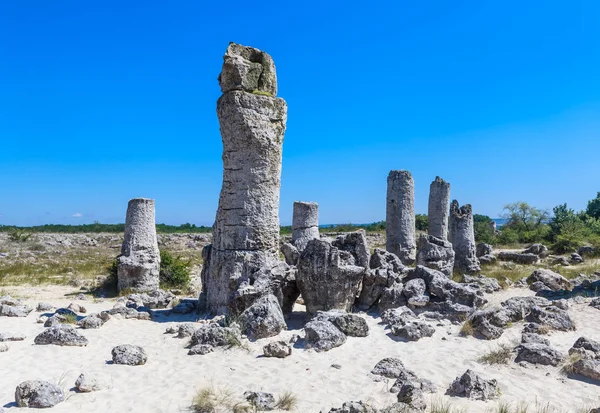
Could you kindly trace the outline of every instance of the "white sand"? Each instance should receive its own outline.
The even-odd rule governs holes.
[[[497,378],[502,392],[501,401],[516,403],[526,402],[532,406],[549,404],[561,411],[574,410],[585,405],[600,407],[600,386],[565,378],[553,367],[522,367],[512,362],[502,367],[481,365],[475,359],[499,343],[518,342],[523,323],[516,323],[498,340],[492,342],[458,336],[459,326],[437,326],[433,337],[410,343],[396,341],[389,337],[378,319],[365,316],[372,331],[367,338],[350,338],[343,346],[324,353],[317,353],[312,350],[297,349],[286,359],[261,358],[262,346],[273,338],[250,344],[250,354],[242,349],[220,350],[204,356],[187,356],[187,339],[178,339],[164,332],[167,327],[186,320],[166,317],[159,321],[120,320],[112,319],[98,330],[79,330],[91,343],[86,347],[37,346],[33,344],[33,338],[45,328],[35,320],[40,315],[34,311],[26,318],[0,317],[0,332],[25,333],[26,341],[9,343],[10,351],[0,354],[0,404],[8,411],[30,412],[14,406],[14,388],[22,381],[39,379],[59,383],[68,396],[67,400],[53,408],[51,412],[179,412],[187,410],[197,389],[206,385],[225,386],[240,395],[247,390],[259,390],[279,394],[290,390],[298,396],[299,404],[295,411],[310,413],[341,406],[344,401],[359,400],[368,401],[379,407],[394,402],[395,396],[387,391],[394,380],[375,382],[369,372],[378,361],[386,357],[398,357],[422,378],[430,379],[438,385],[439,391],[432,399],[452,401],[455,406],[463,406],[470,412],[486,412],[497,406],[499,401],[477,402],[442,395],[454,378],[471,368],[486,378]],[[585,336],[600,341],[600,311],[579,303],[568,310],[579,328],[576,332],[553,332],[548,336],[553,346],[566,353],[578,337]],[[145,366],[125,366],[108,364],[113,346],[126,343],[143,346],[149,355]],[[41,300],[66,307],[72,300],[64,297],[68,289],[63,287],[7,289],[15,295],[33,297],[27,302],[34,307]],[[78,375],[83,372],[92,373],[110,384],[106,390],[84,394],[70,391]],[[495,302],[517,295],[531,295],[530,290],[512,289],[489,297]],[[83,301],[89,313],[111,308],[115,302],[96,303]],[[290,330],[280,336],[287,338],[298,330]],[[340,370],[330,367],[334,363],[342,365]]]

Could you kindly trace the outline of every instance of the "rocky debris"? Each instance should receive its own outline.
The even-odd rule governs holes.
[[[244,398],[254,407],[259,411],[270,411],[276,409],[276,402],[274,397],[271,393],[261,392],[246,391],[244,394]]]
[[[564,359],[564,355],[557,350],[548,345],[537,342],[521,343],[517,348],[517,355],[515,362],[525,361],[534,364],[557,366]]]
[[[513,262],[518,264],[529,265],[533,265],[539,261],[539,256],[534,254],[528,253],[521,253],[515,252],[503,251],[497,254],[497,259],[504,261],[508,261]]]
[[[480,274],[472,276],[470,275],[464,275],[463,282],[475,288],[479,288],[486,293],[490,294],[494,292],[499,291],[502,289],[497,279],[485,276]]]
[[[127,288],[137,292],[153,291],[159,288],[159,277],[160,255],[156,234],[155,211],[155,200],[143,198],[136,198],[129,201],[127,210],[124,239],[118,261],[117,269],[118,287],[119,291]]]
[[[600,309],[600,297],[594,299],[590,302],[590,306],[597,309]]]
[[[82,305],[73,302],[72,304],[71,302],[67,308],[71,310],[76,313],[86,313],[87,311],[87,309]]]
[[[490,255],[492,255],[493,250],[493,246],[489,244],[483,243],[478,243],[476,246],[476,256],[479,258],[483,256]]]
[[[584,359],[600,359],[600,342],[586,338],[587,337],[579,337],[569,351],[569,355],[578,355]]]
[[[549,306],[542,308],[543,307],[534,306],[526,318],[527,321],[545,326],[553,330],[568,331],[575,330],[575,326],[567,311],[561,309],[555,306]]]
[[[53,304],[44,302],[40,302],[37,304],[36,311],[39,312],[49,312],[54,311],[56,307]]]
[[[305,331],[307,343],[307,347],[313,348],[317,351],[327,351],[340,346],[346,342],[346,335],[339,330],[334,324],[328,321],[323,321],[315,320],[308,322],[305,326]]]
[[[342,251],[347,251],[354,257],[355,265],[368,269],[370,266],[370,261],[369,248],[366,237],[366,232],[363,230],[359,230],[354,232],[338,235],[332,243],[332,245]]]
[[[82,335],[70,325],[61,325],[50,327],[45,330],[37,336],[35,337],[34,342],[37,345],[47,345],[70,346],[88,346],[88,339]]]
[[[578,254],[583,257],[588,256],[593,256],[596,252],[596,248],[590,245],[583,245],[585,246],[581,246],[578,250]]]
[[[574,265],[579,264],[584,262],[584,259],[577,253],[572,253],[570,257],[570,258],[569,262]]]
[[[408,302],[409,306],[414,307],[418,307],[426,305],[429,300],[429,298],[426,294],[427,285],[423,279],[419,278],[415,278],[408,281],[404,284],[402,292]],[[417,300],[418,304],[414,304]],[[424,298],[420,300],[417,299]],[[413,302],[411,304],[411,299]]]
[[[531,333],[522,333],[521,343],[526,344],[524,343],[542,344],[540,345],[550,346],[550,344],[549,340],[545,338],[540,336],[539,334]]]
[[[117,307],[112,309],[100,312],[100,317],[104,317],[103,313],[104,313],[117,318],[131,319],[146,320],[150,320],[151,316],[148,312],[142,311],[137,311],[136,309],[124,307]]]
[[[414,409],[421,410],[425,410],[427,406],[425,400],[423,392],[420,387],[420,384],[409,381],[403,384],[400,388],[397,397],[398,402],[403,403],[409,406]]]
[[[113,348],[111,352],[112,356],[112,360],[114,364],[128,365],[132,366],[137,365],[144,365],[147,361],[147,355],[145,351],[142,347],[134,345],[126,344],[122,344],[124,345],[119,345]]]
[[[472,208],[469,204],[459,207],[459,203],[454,199],[450,206],[449,238],[455,253],[455,257],[454,270],[462,274],[472,274],[480,272],[480,264],[476,254],[476,247],[474,233],[474,226]]]
[[[369,333],[369,328],[364,318],[354,314],[350,314],[340,310],[332,310],[327,312],[319,311],[313,318],[314,321],[329,321],[339,329],[343,333],[347,336],[358,337],[366,337]]]
[[[303,202],[295,201],[293,207],[292,232],[292,244],[298,251],[302,251],[310,240],[320,238],[318,226],[318,204],[314,202]]]
[[[430,235],[422,235],[418,238],[416,262],[417,264],[440,271],[449,277],[451,277],[455,262],[455,253],[452,244],[447,240]]]
[[[44,327],[51,327],[58,326],[64,324],[68,324],[71,322],[71,317],[59,314],[55,314],[50,317],[46,318],[44,322]],[[74,316],[72,320],[74,320],[78,317]]]
[[[466,397],[475,400],[487,400],[499,397],[500,391],[496,380],[485,380],[471,370],[467,370],[462,376],[456,378],[448,390],[448,394],[460,397]]]
[[[410,321],[402,325],[396,324],[391,325],[391,331],[392,335],[402,338],[409,341],[416,341],[424,337],[431,337],[435,333],[435,329],[428,324],[422,322],[416,321]]]
[[[407,269],[401,262],[397,256],[382,249],[376,248],[370,258],[369,264],[370,268],[365,274],[363,279],[361,291],[359,297],[356,301],[356,305],[359,310],[368,310],[372,307],[377,304],[385,289],[391,286],[397,281],[399,281]]]
[[[448,240],[449,211],[450,195],[450,184],[438,176],[435,179],[430,185],[430,189],[428,203],[428,235],[429,235],[441,240]]]
[[[19,384],[16,389],[15,394],[15,399],[16,403],[19,407],[42,408],[50,408],[64,401],[65,399],[63,391],[58,386],[48,382],[35,380],[36,381],[26,381]]]
[[[84,393],[96,391],[103,389],[99,382],[95,377],[81,373],[78,377],[75,383],[75,386],[79,392],[84,392]]]
[[[33,310],[25,305],[10,305],[0,304],[0,316],[13,317],[25,317]]]
[[[149,309],[162,309],[171,307],[173,302],[178,298],[174,294],[168,291],[158,289],[147,293],[142,293],[130,294],[127,298],[126,307],[137,309],[141,307]]]
[[[361,401],[353,401],[349,402],[344,402],[341,408],[332,408],[328,413],[378,413],[378,410]]]
[[[569,260],[565,257],[557,257],[553,259],[551,263],[553,265],[570,266],[570,264]]]
[[[557,291],[571,288],[571,284],[566,278],[559,274],[547,269],[536,269],[527,279],[527,283],[532,284],[538,282],[542,283],[546,288],[553,291]]]
[[[371,372],[374,375],[382,376],[388,378],[392,378],[397,379],[402,377],[409,376],[412,378],[416,378],[416,375],[409,370],[407,370],[401,360],[396,358],[384,358],[376,364]]]
[[[540,256],[546,255],[547,251],[548,253],[548,248],[542,244],[537,243],[532,245],[526,249],[522,251],[522,254],[532,254]]]
[[[26,336],[22,334],[16,333],[0,333],[0,342],[17,341],[21,341],[25,340]]]
[[[287,329],[283,314],[276,297],[270,294],[260,298],[256,301],[241,314],[239,318],[240,325],[242,326],[242,332],[252,340],[274,336],[278,334],[283,330]]]
[[[202,274],[203,289],[200,304],[202,309],[214,314],[226,313],[229,309],[231,298],[237,290],[251,284],[250,279],[253,274],[259,271],[267,272],[278,264],[279,234],[279,211],[282,147],[287,117],[287,105],[283,99],[275,97],[277,90],[275,66],[271,57],[266,53],[254,48],[230,43],[225,54],[219,81],[223,93],[216,104],[223,144],[223,180],[213,232],[212,244]],[[237,307],[235,312],[240,313],[246,309]]]
[[[300,252],[295,246],[290,243],[282,243],[280,250],[283,255],[285,260],[288,265],[297,265],[299,260]]]
[[[478,257],[479,260],[481,265],[490,265],[496,263],[497,259],[497,257],[493,255],[485,255]]]
[[[292,348],[289,344],[284,341],[277,341],[268,344],[263,347],[263,353],[265,357],[284,358],[292,354]]]
[[[600,381],[600,360],[594,359],[580,359],[573,364],[573,373],[583,376],[596,381]]]
[[[389,325],[406,323],[416,318],[415,314],[412,310],[405,306],[389,309],[383,312],[381,316],[383,322]]]
[[[223,327],[215,323],[211,323],[207,325],[204,325],[197,329],[191,337],[191,347],[200,344],[206,344],[214,347],[231,346],[241,341],[241,333],[236,327]]]
[[[307,246],[300,256],[296,278],[297,284],[305,303],[307,312],[313,314],[321,310],[341,309],[346,311],[350,310],[354,302],[361,282],[366,271],[365,268],[355,265],[355,259],[349,252],[340,250],[328,242],[314,239],[308,242]]]
[[[188,314],[193,312],[197,310],[197,299],[182,299],[177,305],[173,306],[169,312],[169,314]]]
[[[416,256],[416,252],[414,198],[414,181],[410,172],[403,170],[391,170],[387,179],[386,233],[386,250],[398,256],[401,261],[404,265],[411,265],[415,262]]]
[[[191,347],[188,352],[188,355],[205,355],[210,353],[214,351],[214,347],[212,345],[206,344],[198,344]]]

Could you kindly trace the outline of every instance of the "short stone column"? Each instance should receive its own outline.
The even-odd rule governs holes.
[[[314,202],[305,202],[295,201],[293,207],[292,238],[292,243],[300,252],[303,251],[309,241],[313,239],[318,239],[320,238],[318,226],[318,204]]]
[[[450,184],[438,176],[431,184],[430,188],[428,208],[428,234],[437,238],[444,240],[448,240],[448,228],[450,196]]]
[[[476,247],[474,233],[474,225],[472,207],[468,204],[460,207],[457,201],[453,200],[450,207],[450,220],[449,235],[455,254],[454,270],[462,274],[471,274],[480,272],[480,264],[476,252]]]
[[[408,265],[414,263],[416,255],[414,198],[414,181],[410,172],[402,170],[391,170],[387,179],[386,234],[386,249],[399,257],[403,264]]]
[[[127,289],[137,292],[145,292],[157,290],[159,286],[160,254],[157,240],[155,218],[155,200],[145,198],[136,198],[129,201],[127,210],[125,227],[124,240],[122,245],[121,254],[118,258],[117,274],[119,291]]]

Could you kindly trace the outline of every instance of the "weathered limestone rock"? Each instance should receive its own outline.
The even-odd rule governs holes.
[[[355,265],[363,267],[368,269],[370,260],[369,249],[366,237],[366,232],[362,230],[357,231],[337,236],[332,245],[340,250],[349,252],[355,258]]]
[[[370,268],[365,274],[363,280],[360,295],[355,304],[359,310],[368,310],[378,302],[384,290],[396,280],[400,280],[403,274],[407,269],[401,262],[397,256],[382,249],[376,248],[370,258],[369,264]]]
[[[257,271],[272,268],[278,260],[279,238],[279,207],[282,149],[287,115],[287,105],[283,99],[274,97],[277,91],[275,68],[272,58],[260,50],[231,43],[226,52],[219,80],[223,95],[218,99],[217,110],[223,143],[223,181],[215,223],[213,229],[212,245],[206,271],[203,271],[203,295],[200,299],[201,308],[212,313],[227,313],[232,295],[240,284],[246,283]]]
[[[292,354],[292,348],[289,344],[284,341],[277,341],[268,344],[263,347],[263,353],[265,357],[284,358]]]
[[[528,342],[530,343],[523,343],[517,347],[518,354],[515,360],[515,362],[525,361],[534,364],[549,365],[556,366],[564,359],[564,355],[562,353],[546,344]]]
[[[478,243],[476,246],[476,256],[479,258],[483,256],[490,255],[492,254],[493,250],[493,246],[489,244],[485,243]]]
[[[82,336],[79,332],[69,325],[60,325],[48,328],[34,338],[34,343],[38,345],[47,345],[70,346],[87,346],[89,342],[86,337]]]
[[[497,398],[501,394],[496,380],[487,380],[483,379],[471,370],[467,370],[462,376],[456,378],[448,390],[448,394],[461,397],[465,397],[476,400],[485,400]]]
[[[17,387],[15,393],[15,399],[16,403],[19,407],[42,408],[50,408],[65,400],[63,391],[57,385],[44,381],[33,380],[20,383]]]
[[[300,251],[304,250],[308,241],[320,238],[318,226],[318,204],[313,202],[304,202],[296,201],[293,206],[292,237],[292,244]]]
[[[132,366],[137,365],[144,365],[146,362],[148,357],[145,351],[142,347],[128,344],[123,344],[125,345],[120,345],[113,348],[111,353],[112,355],[113,364],[130,365]]]
[[[416,256],[414,196],[414,181],[410,172],[402,170],[391,170],[387,179],[386,234],[386,249],[399,257],[403,264],[408,265],[414,263]]]
[[[455,254],[455,260],[454,269],[459,272],[465,274],[470,274],[480,272],[480,264],[476,254],[476,247],[474,233],[474,226],[472,208],[469,204],[460,207],[457,201],[453,199],[450,209],[450,224],[449,235]]]
[[[159,288],[160,253],[158,247],[155,222],[155,203],[153,199],[136,198],[129,201],[126,218],[125,234],[120,256],[118,258],[118,290],[127,288],[137,292],[153,291]]]
[[[450,184],[438,176],[431,184],[430,188],[428,210],[428,235],[444,240],[448,240],[448,222],[449,214],[450,192]]]
[[[539,256],[531,253],[522,253],[507,251],[501,251],[497,256],[498,259],[502,261],[510,261],[518,264],[522,264],[529,265],[537,263],[539,260]]]
[[[333,348],[340,346],[345,343],[347,339],[345,334],[340,331],[333,323],[326,321],[313,320],[305,325],[305,329],[307,344],[318,352],[323,351],[327,351]]]
[[[417,265],[421,265],[441,272],[450,277],[451,277],[455,261],[455,253],[453,249],[452,244],[444,239],[436,237],[432,235],[421,235],[418,240],[417,253]]]
[[[353,304],[366,269],[355,265],[354,257],[349,253],[338,249],[326,241],[314,239],[310,241],[300,256],[296,278],[297,284],[305,303],[307,312],[313,314],[320,310],[340,309],[349,312]]]
[[[566,278],[559,274],[547,269],[537,269],[526,279],[527,283],[532,284],[539,282],[543,284],[547,289],[554,291],[567,290],[571,288],[571,284]]]
[[[239,321],[242,327],[242,332],[252,340],[274,336],[287,328],[281,308],[275,296],[268,294],[258,299],[240,315]]]

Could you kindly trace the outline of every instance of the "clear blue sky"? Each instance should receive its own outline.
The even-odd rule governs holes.
[[[579,210],[600,190],[600,4],[599,0],[460,1],[307,1],[299,2],[259,1],[40,1],[1,1],[0,7],[0,224],[123,222],[128,199],[139,196],[156,198],[157,222],[213,224],[222,179],[221,144],[215,105],[220,92],[217,80],[224,51],[230,41],[261,48],[273,56],[278,70],[279,95],[288,101],[289,116],[284,145],[280,222],[290,224],[293,200],[319,201],[321,223],[372,222],[385,218],[386,177],[390,169],[410,169],[416,181],[416,212],[426,213],[429,183],[438,175],[452,183],[452,198],[473,205],[475,212],[498,217],[503,205],[520,199],[543,209],[565,202]]]

